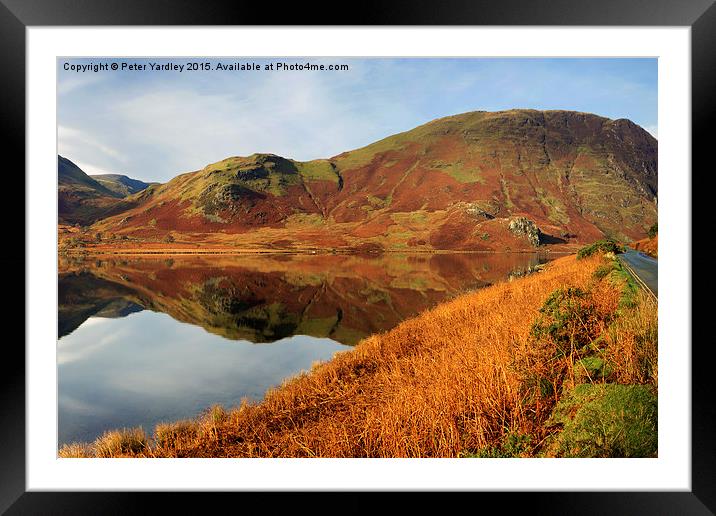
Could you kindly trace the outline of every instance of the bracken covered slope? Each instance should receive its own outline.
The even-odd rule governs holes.
[[[137,207],[99,222],[97,230],[144,237],[190,234],[206,234],[205,238],[290,248],[306,244],[335,248],[430,249],[521,249],[535,246],[534,228],[541,244],[581,243],[607,236],[623,240],[641,239],[657,218],[657,141],[648,132],[626,119],[612,120],[591,114],[566,111],[511,110],[499,112],[472,112],[440,119],[329,159],[299,162],[267,153],[228,158],[198,171],[182,174],[165,184],[152,186],[126,199]]]

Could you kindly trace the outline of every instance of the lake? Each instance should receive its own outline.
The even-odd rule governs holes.
[[[457,295],[520,275],[551,258],[540,254],[389,254],[375,255],[272,255],[79,258],[60,257],[58,280],[58,442],[92,441],[108,429],[141,426],[150,434],[157,423],[195,417],[213,404],[238,405],[242,399],[260,400],[269,389],[310,368],[315,362],[329,360],[336,352],[349,350],[365,336],[389,330],[404,320]]]

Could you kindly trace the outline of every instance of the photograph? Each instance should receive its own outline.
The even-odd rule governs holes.
[[[56,57],[57,458],[83,458],[449,458],[462,460],[512,458],[658,458],[659,61],[658,57],[215,57]]]

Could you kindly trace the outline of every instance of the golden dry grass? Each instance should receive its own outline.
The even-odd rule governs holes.
[[[593,273],[604,258],[592,257],[578,261],[572,255],[553,261],[540,273],[466,294],[406,321],[387,333],[374,335],[360,342],[357,346],[268,392],[260,404],[243,404],[227,412],[215,407],[196,420],[158,426],[152,446],[137,452],[135,456],[200,457],[454,457],[499,445],[510,434],[530,435],[531,449],[536,450],[549,433],[543,426],[562,391],[575,383],[574,365],[582,353],[574,347],[575,335],[591,344],[601,341],[622,382],[648,381],[643,364],[655,367],[656,344],[643,343],[644,326],[655,325],[655,307],[643,304],[623,322],[613,323],[621,293],[618,283],[594,278]],[[561,349],[554,338],[536,338],[532,327],[542,316],[540,309],[551,292],[569,287],[579,288],[590,294],[578,300],[578,316],[567,328],[573,348]],[[96,456],[108,447],[95,443]],[[73,456],[68,447],[60,455]]]
[[[657,303],[655,299],[640,289],[636,294],[636,305],[629,310],[628,316],[618,318],[608,331],[606,337],[607,345],[605,351],[607,359],[615,373],[617,382],[623,384],[644,384],[648,383],[658,386],[658,365],[657,361],[658,343],[657,334],[658,330]]]

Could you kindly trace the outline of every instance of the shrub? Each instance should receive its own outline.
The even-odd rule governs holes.
[[[616,270],[616,266],[614,261],[610,261],[609,263],[604,264],[597,267],[593,274],[594,278],[600,280],[609,275],[612,271]]]
[[[600,240],[581,248],[577,254],[577,259],[581,259],[599,253],[605,254],[610,252],[616,254],[624,252],[623,246],[615,241],[610,239],[603,239],[605,240]]]
[[[166,243],[172,243],[176,240],[174,238],[171,234],[167,234],[164,238],[163,241]]]
[[[654,238],[658,233],[658,222],[656,222],[650,227],[647,234],[648,234],[649,238]]]
[[[569,287],[564,289],[558,289],[550,294],[539,311],[540,315],[531,327],[531,336],[538,340],[548,340],[555,343],[558,356],[564,356],[589,344],[598,337],[602,327],[597,324],[597,313],[590,294],[579,288]]]

